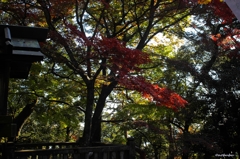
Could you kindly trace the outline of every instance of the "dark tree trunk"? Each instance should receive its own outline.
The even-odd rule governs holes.
[[[32,113],[36,104],[37,100],[32,101],[29,105],[28,103],[19,114],[13,119],[13,123],[17,124],[16,125],[16,135],[19,136],[22,128],[26,121]],[[8,141],[13,141],[16,139],[14,138],[8,138]]]
[[[101,142],[101,117],[103,109],[105,106],[106,100],[108,96],[112,91],[117,84],[116,80],[110,83],[112,84],[107,85],[103,85],[102,88],[98,101],[96,107],[92,120],[92,132],[91,137],[93,142]]]
[[[101,119],[102,119],[100,115],[100,118],[96,121],[94,123],[93,121],[93,126],[92,126],[94,131],[91,133],[93,133],[92,136],[92,142],[101,142],[101,130],[102,132],[101,123]],[[92,120],[94,121],[94,119]]]
[[[169,136],[168,136],[170,140],[169,146],[169,150],[167,151],[169,151],[169,155],[168,155],[167,159],[174,159],[175,155],[174,146],[174,140],[172,132],[172,128],[170,124],[168,125],[169,131]]]
[[[187,152],[183,152],[182,159],[188,159],[189,153]]]
[[[66,134],[65,141],[68,142],[70,141],[70,127],[67,126],[66,129]]]
[[[183,143],[184,145],[184,149],[182,155],[182,159],[188,159],[191,145],[189,141],[190,140],[189,138],[190,134],[188,130],[191,122],[191,120],[187,119],[186,119],[184,127],[184,132],[183,130],[184,139]]]
[[[93,142],[101,142],[101,117],[103,109],[104,108],[107,96],[102,93],[106,93],[103,90],[102,91],[99,98],[94,114],[92,120],[92,132],[91,137]]]
[[[92,114],[94,102],[94,82],[95,81],[91,80],[87,83],[87,100],[85,116],[85,123],[83,133],[82,139],[83,141],[82,146],[89,146],[91,142],[91,138],[92,124]]]
[[[155,159],[159,159],[159,154],[158,149],[160,149],[156,146],[153,146]]]

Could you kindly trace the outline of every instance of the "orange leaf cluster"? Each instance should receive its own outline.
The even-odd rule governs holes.
[[[129,73],[133,72],[140,71],[139,65],[148,63],[150,61],[149,58],[148,54],[143,52],[140,50],[127,48],[125,44],[115,38],[110,38],[102,37],[100,40],[99,38],[95,44],[95,47],[96,51],[100,54],[102,58],[107,58],[108,60],[107,66],[112,70],[119,76],[121,77]]]
[[[198,0],[198,3],[201,4],[207,4],[211,2],[211,0]]]
[[[215,35],[211,35],[211,38],[214,42],[219,48],[220,52],[220,54],[225,55],[225,53],[229,53],[227,55],[230,57],[239,57],[238,49],[239,51],[240,49],[240,40],[239,42],[240,34],[240,29],[236,29],[236,28],[233,29],[227,25],[223,28],[224,34],[221,34],[219,33]]]
[[[140,92],[141,92],[144,98],[148,99],[153,102],[160,106],[165,106],[172,109],[176,111],[177,110],[180,108],[184,108],[187,103],[188,102],[181,97],[181,96],[174,92],[166,88],[161,88],[157,85],[154,85],[146,81],[145,78],[139,76],[135,77],[131,76],[125,76],[118,82],[122,85],[130,89],[139,91]]]

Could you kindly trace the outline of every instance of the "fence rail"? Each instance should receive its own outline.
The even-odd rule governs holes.
[[[4,159],[134,159],[135,157],[135,147],[134,142],[132,139],[128,139],[128,141],[127,145],[106,145],[102,146],[84,147],[78,147],[76,143],[50,143],[28,144],[13,144],[8,143],[3,146],[3,151],[2,151]]]

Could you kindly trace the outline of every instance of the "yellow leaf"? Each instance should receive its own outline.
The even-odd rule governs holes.
[[[211,2],[211,0],[198,0],[198,3],[201,4],[207,4]]]

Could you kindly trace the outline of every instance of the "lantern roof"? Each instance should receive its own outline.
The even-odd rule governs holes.
[[[44,42],[46,39],[48,31],[49,30],[45,28],[33,27],[22,26],[8,25],[0,25],[0,37],[4,36],[4,28],[9,28],[11,32],[11,36],[14,37],[22,38],[27,39],[35,39],[40,42]]]
[[[48,31],[49,30],[45,28],[29,27],[23,26],[1,25],[0,26],[0,71],[2,72],[3,69],[10,69],[9,76],[11,78],[27,78],[29,73],[30,69],[32,63],[35,62],[43,60],[44,55],[41,53],[41,49],[39,43],[40,42],[44,42],[46,39]]]

